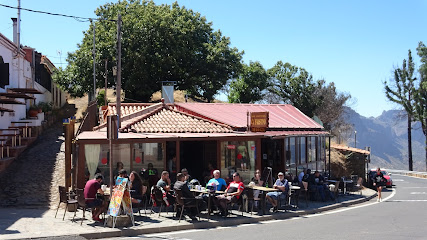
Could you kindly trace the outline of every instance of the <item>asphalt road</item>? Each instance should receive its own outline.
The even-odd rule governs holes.
[[[377,203],[375,199],[363,204],[307,216],[284,220],[269,221],[260,223],[210,229],[192,230],[158,234],[142,235],[137,237],[119,238],[123,239],[146,239],[155,240],[174,239],[178,240],[191,239],[214,239],[218,240],[229,239],[237,240],[258,239],[266,239],[270,240],[281,239],[314,239],[318,240],[327,239],[376,239],[427,239],[427,179],[420,179],[398,175],[392,175],[395,187],[383,191],[383,202]]]

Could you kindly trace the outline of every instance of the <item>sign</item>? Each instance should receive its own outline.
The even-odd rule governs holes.
[[[252,112],[250,115],[251,120],[250,123],[250,131],[255,132],[265,132],[269,125],[269,112]]]
[[[234,145],[229,144],[231,145],[227,145],[227,149],[234,149],[237,147]]]
[[[108,214],[116,218],[119,214],[121,205],[123,206],[123,210],[125,214],[132,216],[131,201],[128,186],[128,179],[126,178],[117,177],[116,182],[116,186],[114,190],[113,194],[111,198],[108,210]]]
[[[68,117],[67,119],[63,119],[62,123],[63,121],[63,124],[70,124],[70,120]]]

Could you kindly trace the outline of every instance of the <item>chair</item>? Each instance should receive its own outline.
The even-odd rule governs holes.
[[[232,201],[227,204],[227,214],[230,213],[231,213],[233,207],[236,205],[238,206],[238,211],[241,211],[243,217],[244,208],[243,210],[243,192],[242,192],[239,198],[240,199],[236,199],[238,200],[234,202]]]
[[[335,202],[338,202],[339,190],[340,185],[341,181],[337,181],[335,184],[333,193],[335,198]]]
[[[357,184],[353,184],[353,185],[350,190],[350,192],[359,192],[360,195],[362,195],[363,182],[363,178],[361,177],[357,177],[359,178],[355,181],[352,182]]]
[[[193,198],[187,198],[183,197],[182,192],[183,191],[179,190],[175,189],[176,198],[176,202],[175,204],[176,208],[180,207],[181,209],[180,217],[179,218],[179,223],[182,217],[183,213],[183,212],[185,208],[196,208],[197,210],[197,215],[199,219],[200,220],[198,204],[197,201],[199,199]],[[188,199],[189,200],[194,200],[192,201],[184,201]],[[178,213],[177,210],[176,213]]]
[[[138,210],[139,215],[141,216],[141,212],[140,211],[142,206],[144,209],[144,213],[146,216],[146,212],[148,201],[149,203],[149,198],[147,194],[147,186],[142,185],[142,198],[140,203],[132,203],[132,207],[133,209],[137,208]]]
[[[246,212],[249,212],[249,202],[252,202],[251,207],[251,212],[250,210],[251,215],[252,215],[255,203],[254,190],[251,188],[245,188],[242,194],[241,195],[242,200],[243,208]]]
[[[309,195],[308,182],[303,181],[302,184],[303,186],[300,191],[304,193],[306,205],[307,208],[308,206],[308,199]]]
[[[164,205],[167,210],[166,205],[163,199],[163,193],[161,187],[157,186],[158,185],[153,185],[152,188],[151,195],[152,203],[151,212],[153,212],[153,209],[154,205],[160,205],[159,211],[159,215],[160,217],[161,210]]]
[[[66,188],[63,186],[59,186],[59,201],[57,209],[55,216],[56,219],[56,217],[61,203],[65,203],[66,204],[63,217],[63,221],[65,218],[65,214],[68,208],[69,203],[70,204],[73,204],[76,208],[78,204],[78,201],[74,199],[70,199],[69,194],[68,192],[67,194]],[[74,221],[74,218],[75,214],[74,214],[73,219]]]
[[[84,218],[85,220],[85,215],[86,209],[91,209],[87,207],[86,200],[92,200],[90,199],[85,198],[84,193],[84,189],[76,189],[78,205],[83,210],[83,214],[81,222],[81,226]],[[75,217],[76,213],[76,211],[74,215]]]

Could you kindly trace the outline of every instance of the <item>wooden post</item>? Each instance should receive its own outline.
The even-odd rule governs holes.
[[[63,123],[65,127],[65,135],[64,133],[65,139],[65,187],[68,191],[71,185],[71,150],[72,144],[72,129],[70,123],[70,119],[63,119]]]
[[[73,143],[75,139],[75,125],[76,117],[74,116],[71,117],[70,125],[71,143],[71,147],[70,152],[71,150],[70,162],[71,180],[71,187],[73,191],[75,189],[76,181],[76,171],[75,166],[72,159],[75,159],[76,156],[74,155],[75,153],[75,144],[73,144]],[[75,161],[74,162],[75,164]]]

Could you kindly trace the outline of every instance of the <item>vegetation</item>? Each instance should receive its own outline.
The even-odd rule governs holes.
[[[419,85],[414,97],[415,102],[414,113],[414,118],[421,123],[423,133],[425,136],[425,150],[426,172],[427,170],[427,47],[421,42],[420,42],[417,49],[417,52],[421,59],[422,64],[419,69],[420,77]]]
[[[148,102],[153,92],[160,90],[162,81],[175,81],[178,89],[186,90],[191,94],[212,101],[216,93],[226,84],[227,80],[236,77],[241,68],[241,60],[243,52],[239,52],[237,48],[231,48],[229,38],[222,35],[220,31],[214,31],[211,23],[198,13],[180,6],[176,3],[169,5],[155,5],[154,1],[127,0],[114,3],[108,3],[96,9],[96,15],[103,20],[94,22],[95,27],[97,79],[104,79],[105,59],[109,59],[107,69],[112,69],[116,61],[116,39],[117,27],[115,22],[107,20],[117,19],[118,13],[122,14],[122,85],[126,98],[144,102]],[[78,50],[69,54],[67,60],[69,64],[65,70],[58,74],[57,82],[67,88],[73,96],[80,96],[92,89],[93,59],[92,55],[93,41],[93,27],[85,31],[82,43],[78,45]],[[111,71],[107,73],[109,86],[115,85]],[[99,81],[97,87],[103,87],[103,82]]]
[[[415,86],[416,77],[414,77],[414,73],[415,69],[410,50],[408,52],[408,60],[404,59],[403,63],[401,68],[396,68],[394,71],[394,80],[390,84],[386,81],[384,82],[385,88],[385,93],[387,98],[391,101],[398,104],[403,107],[407,114],[408,122],[407,128],[408,136],[408,154],[409,170],[412,171],[413,170],[412,147],[412,141],[411,137],[412,127],[411,125],[413,120],[414,110],[414,95],[416,91]]]

